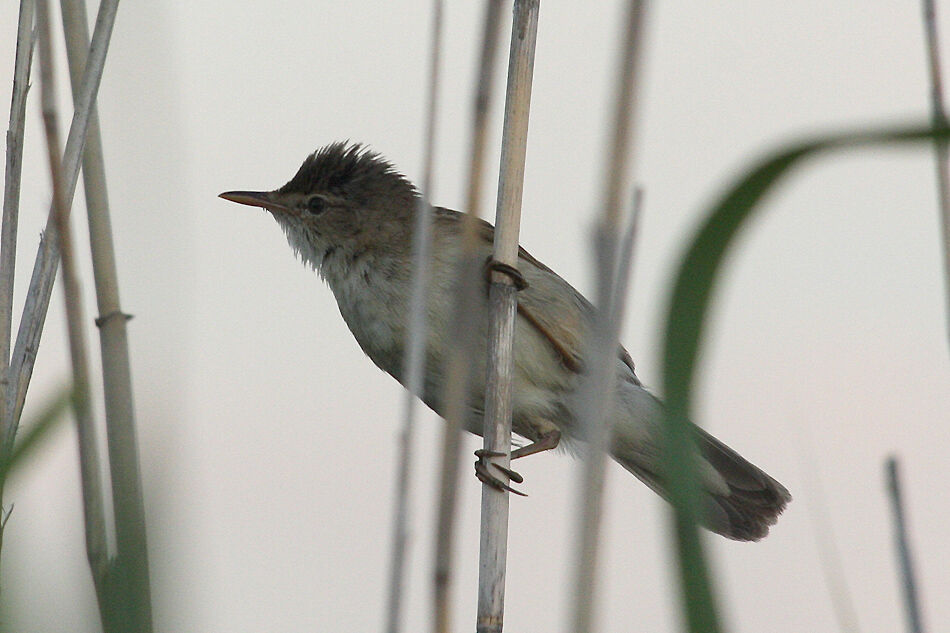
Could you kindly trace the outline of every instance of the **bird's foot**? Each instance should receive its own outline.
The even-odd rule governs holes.
[[[486,260],[485,267],[486,280],[490,285],[493,281],[492,276],[492,272],[497,272],[505,275],[509,277],[516,290],[521,291],[528,287],[528,283],[521,272],[514,266],[508,265],[490,257]]]
[[[483,449],[475,450],[475,456],[478,458],[474,465],[476,477],[482,482],[499,490],[507,491],[522,496],[527,496],[526,494],[514,489],[490,470],[490,466],[498,470],[510,481],[517,483],[523,483],[523,477],[515,471],[499,464],[489,461],[493,457],[503,457],[505,453],[490,451]]]

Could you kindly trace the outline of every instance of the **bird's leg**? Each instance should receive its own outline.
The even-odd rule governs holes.
[[[480,449],[474,452],[478,459],[475,464],[476,477],[481,481],[496,488],[514,493],[523,496],[528,496],[511,488],[509,484],[499,479],[496,475],[489,471],[489,464],[500,471],[511,481],[518,483],[523,483],[523,478],[520,474],[513,470],[490,461],[489,458],[504,456],[504,453],[489,451],[485,449]],[[512,451],[510,458],[512,460],[556,448],[559,443],[561,435],[559,431],[555,429],[542,434],[536,441]]]
[[[538,440],[512,451],[511,456],[511,460],[531,455],[556,448],[559,444],[561,433],[555,429],[546,432],[539,436]]]
[[[476,476],[480,481],[497,489],[524,496],[525,494],[513,489],[509,484],[499,478],[493,473],[488,470],[490,465],[502,473],[511,481],[522,484],[523,480],[521,475],[509,468],[490,461],[494,457],[503,457],[505,453],[480,449],[475,451],[475,455],[478,459],[474,464]],[[489,285],[493,283],[492,272],[497,272],[508,276],[517,291],[525,290],[529,285],[521,273],[515,266],[507,265],[489,256],[485,263],[485,277]],[[514,451],[511,458],[515,458]]]

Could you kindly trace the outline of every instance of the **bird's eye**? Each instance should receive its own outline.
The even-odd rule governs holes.
[[[307,202],[307,208],[308,212],[314,215],[318,215],[324,212],[326,207],[326,202],[324,198],[320,196],[312,196]]]

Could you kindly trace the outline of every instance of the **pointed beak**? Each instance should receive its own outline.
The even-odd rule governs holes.
[[[237,191],[230,191],[219,194],[220,198],[241,204],[251,206],[260,207],[273,212],[281,212],[286,213],[290,211],[290,208],[278,201],[273,192]]]

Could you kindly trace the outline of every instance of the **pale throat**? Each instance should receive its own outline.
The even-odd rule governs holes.
[[[380,303],[391,308],[400,298],[392,286],[387,293],[387,284],[377,283],[382,281],[380,253],[374,253],[367,249],[356,249],[351,245],[334,245],[315,232],[309,231],[298,222],[277,217],[277,219],[297,257],[313,268],[330,287],[336,298],[340,308],[348,322],[352,320],[363,322],[371,321],[378,317],[371,308],[372,302],[363,301],[363,295],[368,289],[377,296],[386,296],[387,300]]]

